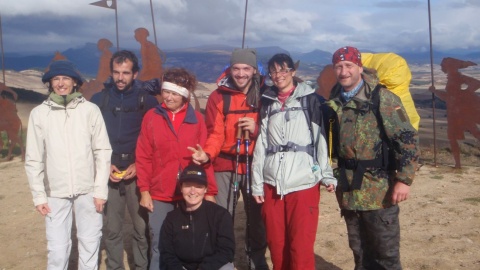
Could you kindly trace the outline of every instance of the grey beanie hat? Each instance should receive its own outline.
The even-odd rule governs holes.
[[[256,50],[254,49],[235,49],[232,53],[230,62],[230,66],[232,66],[239,63],[243,64],[247,64],[255,68],[256,69],[258,69],[257,63]]]
[[[75,67],[73,63],[67,60],[58,60],[53,62],[49,65],[49,70],[43,75],[42,80],[43,83],[49,82],[53,77],[61,75],[67,76],[73,78],[77,83],[80,87],[83,83],[83,79],[80,73]]]

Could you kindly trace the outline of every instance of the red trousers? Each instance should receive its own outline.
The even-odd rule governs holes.
[[[265,200],[262,211],[262,216],[265,224],[267,243],[269,247],[274,270],[302,270],[315,269],[314,246],[316,235],[318,222],[320,197],[319,184],[309,189],[286,194],[282,199],[276,193],[276,187],[266,184],[264,186]]]

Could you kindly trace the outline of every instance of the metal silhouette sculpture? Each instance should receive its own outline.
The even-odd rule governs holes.
[[[164,57],[164,53],[153,43],[147,39],[149,33],[147,29],[143,28],[137,28],[135,31],[135,39],[139,42],[141,46],[140,50],[142,66],[137,77],[138,81],[139,80],[145,81],[157,78],[157,79],[161,79],[163,75],[162,62],[162,54]]]
[[[3,83],[0,82],[0,94],[3,98],[6,92],[7,93],[11,94],[14,101],[17,101],[18,97],[17,93]]]
[[[325,66],[323,70],[319,73],[319,75],[317,79],[317,83],[318,87],[316,91],[317,94],[328,100],[330,96],[330,92],[337,82],[337,81],[333,67],[334,66],[330,64]]]
[[[474,78],[462,74],[459,70],[465,68],[478,64],[469,61],[465,61],[449,57],[442,59],[441,65],[441,69],[447,76],[447,82],[445,87],[445,91],[437,90],[433,85],[428,89],[446,103],[447,109],[447,124],[448,122],[447,132],[452,154],[455,161],[455,168],[461,168],[459,140],[465,140],[465,132],[469,132],[478,140],[480,140],[480,131],[477,125],[480,125],[480,97],[476,92],[480,87],[480,81]]]
[[[109,78],[111,72],[110,69],[110,60],[112,56],[110,49],[113,45],[111,41],[107,39],[103,38],[98,40],[97,45],[98,50],[101,52],[101,56],[100,56],[98,69],[96,78],[84,83],[80,90],[85,98],[88,100],[96,93],[102,90],[104,87],[103,83]]]
[[[17,113],[17,109],[15,103],[9,99],[4,97],[3,91],[10,92],[14,91],[7,87],[2,83],[0,83],[0,87],[2,95],[0,97],[0,132],[5,131],[7,135],[7,140],[9,143],[8,152],[5,160],[13,160],[13,151],[14,147],[18,144],[20,148],[21,152],[22,161],[26,160],[25,159],[24,146],[22,138],[22,124],[20,119]],[[3,139],[0,138],[0,149],[3,149],[4,145]],[[14,99],[18,98],[17,97],[15,92]]]
[[[44,71],[45,73],[48,72],[50,64],[55,61],[62,60],[67,60],[67,57],[63,55],[58,51],[55,51],[54,56],[51,61],[47,67]]]
[[[162,57],[165,61],[165,54],[153,43],[147,39],[149,35],[149,31],[145,28],[137,28],[134,32],[135,39],[140,43],[141,64],[142,66],[138,74],[137,79],[143,81],[154,79],[163,79]],[[157,95],[156,97],[159,102],[163,102],[161,95]],[[195,98],[197,97],[193,94]]]

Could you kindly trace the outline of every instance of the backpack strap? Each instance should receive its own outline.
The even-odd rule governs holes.
[[[309,95],[298,98],[302,107],[294,107],[282,109],[278,109],[272,110],[271,107],[272,103],[268,104],[266,109],[263,112],[263,117],[261,118],[268,116],[269,118],[274,115],[280,112],[286,112],[287,122],[289,119],[289,111],[295,111],[302,110],[305,116],[310,134],[311,142],[308,146],[300,146],[291,142],[286,145],[273,146],[269,145],[267,149],[269,153],[283,152],[294,151],[301,151],[306,152],[313,157],[314,161],[318,163],[317,152],[315,145],[311,115],[310,107],[308,101],[308,97],[312,95]]]
[[[375,115],[380,132],[380,136],[382,141],[382,153],[383,159],[382,168],[389,170],[395,170],[396,168],[395,154],[392,142],[390,140],[386,134],[384,125],[383,124],[383,119],[380,113],[380,89],[385,87],[384,85],[378,84],[371,93],[371,112]]]
[[[108,107],[109,99],[110,97],[108,92],[110,91],[106,88],[105,88],[101,90],[102,94],[102,102],[100,107],[101,111],[103,111]]]
[[[380,89],[385,86],[378,84],[371,93],[370,103],[370,109],[375,116],[380,132],[380,137],[382,141],[382,151],[381,156],[371,160],[361,160],[338,158],[339,174],[339,179],[342,183],[343,191],[346,192],[358,189],[361,189],[364,174],[367,168],[372,167],[381,168],[387,170],[395,170],[395,153],[393,150],[393,145],[386,135],[382,117],[380,113]],[[345,169],[355,170],[351,186],[348,183]]]
[[[146,112],[146,108],[145,104],[146,100],[146,97],[149,93],[146,91],[140,91],[137,102],[138,107],[138,111],[141,111],[143,116]]]
[[[300,100],[302,108],[303,111],[306,119],[309,130],[310,135],[311,139],[311,143],[313,151],[313,156],[314,160],[318,163],[318,160],[316,150],[314,137],[313,130],[312,122],[311,117],[311,112],[310,112],[307,99],[309,95],[307,96],[302,96]]]
[[[121,111],[124,112],[134,112],[139,111],[143,114],[147,113],[146,112],[146,106],[145,106],[147,95],[149,95],[149,92],[145,91],[140,91],[140,92],[137,97],[137,106],[134,108],[130,108],[116,107],[111,110],[115,112]],[[110,97],[109,93],[109,89],[104,89],[100,92],[102,92],[102,101],[100,107],[101,111],[104,111],[108,109],[109,101]]]
[[[223,106],[223,113],[225,118],[228,113],[229,113],[229,109],[231,100],[231,95],[223,93],[222,92]]]
[[[230,110],[231,96],[230,94],[222,93],[223,105],[223,107],[224,123],[227,115],[228,114],[242,114],[258,112],[259,111],[255,108],[246,109],[240,110]]]

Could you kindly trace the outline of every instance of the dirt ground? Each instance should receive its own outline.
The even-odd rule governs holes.
[[[404,269],[480,269],[480,184],[480,167],[466,166],[460,170],[455,170],[449,166],[434,167],[428,164],[421,167],[417,174],[415,183],[412,187],[410,199],[401,204],[401,226],[402,230],[401,255]],[[0,270],[19,269],[44,269],[46,264],[46,244],[44,219],[34,210],[22,161],[17,157],[12,161],[0,163],[1,178],[0,203]],[[341,218],[334,196],[322,190],[321,211],[315,247],[316,268],[333,270],[342,269],[353,269],[353,258],[348,246],[345,224]],[[237,269],[246,269],[243,249],[243,226],[245,218],[243,211],[239,210],[236,219],[235,231],[237,239],[236,262]],[[131,225],[127,219],[125,226],[127,255],[129,246],[128,242]],[[72,253],[71,269],[76,269],[75,248]],[[100,269],[105,269],[105,252],[102,246],[102,257]],[[237,209],[244,209],[241,201]],[[125,262],[130,259],[126,255]]]

